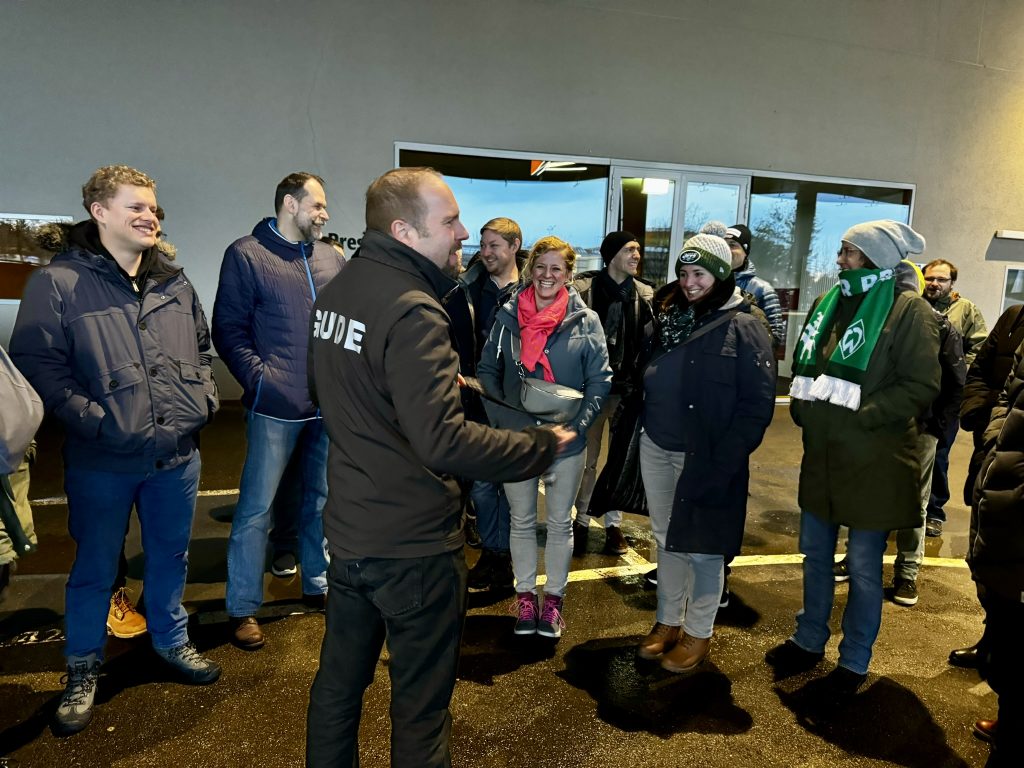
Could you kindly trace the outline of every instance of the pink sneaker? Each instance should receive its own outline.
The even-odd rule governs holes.
[[[561,635],[562,631],[566,626],[561,614],[564,599],[560,596],[545,595],[540,618],[537,624],[536,632],[543,636],[558,639]]]
[[[516,599],[510,607],[510,613],[518,617],[513,631],[517,635],[532,635],[537,633],[538,603],[537,595],[532,592],[517,593]]]

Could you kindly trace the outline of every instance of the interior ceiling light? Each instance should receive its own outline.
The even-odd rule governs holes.
[[[579,172],[588,170],[587,166],[578,165],[573,161],[537,161],[531,161],[530,176],[539,176],[546,172]]]
[[[663,195],[669,193],[670,183],[670,179],[654,178],[648,178],[644,177],[642,184],[642,194],[649,195]]]

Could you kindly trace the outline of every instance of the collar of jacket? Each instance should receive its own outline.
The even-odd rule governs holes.
[[[95,269],[118,279],[129,280],[131,279],[100,241],[98,229],[94,221],[90,219],[78,223],[69,229],[67,239],[68,251],[55,257],[52,261],[58,261],[77,253]],[[178,275],[182,271],[181,267],[171,264],[160,251],[159,247],[155,246],[143,252],[139,273],[145,276],[147,283],[151,280],[158,284]]]
[[[301,243],[292,242],[284,238],[276,229],[276,218],[268,217],[263,219],[255,225],[251,233],[263,247],[281,258],[288,260],[312,256],[316,249],[316,243]]]
[[[371,229],[367,229],[362,240],[359,250],[353,257],[367,258],[400,270],[424,280],[430,287],[436,298],[440,301],[450,292],[458,289],[458,282],[444,274],[438,267],[416,251],[401,243],[385,233]]]

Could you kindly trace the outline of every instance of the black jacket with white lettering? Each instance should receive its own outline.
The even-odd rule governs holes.
[[[453,476],[495,481],[516,481],[540,475],[554,460],[556,440],[550,430],[530,429],[520,432],[494,429],[465,420],[456,381],[459,362],[451,342],[451,321],[440,304],[445,294],[458,286],[425,258],[382,232],[368,230],[347,268],[321,291],[314,306],[310,351],[311,390],[318,401],[330,439],[328,463],[329,496],[323,512],[324,530],[334,558],[408,558],[434,555],[460,548],[463,542],[459,488]]]

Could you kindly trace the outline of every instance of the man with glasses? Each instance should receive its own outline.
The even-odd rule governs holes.
[[[925,281],[924,296],[934,309],[945,316],[962,337],[966,364],[969,368],[973,360],[978,346],[987,336],[987,328],[984,318],[976,305],[953,290],[958,274],[957,268],[950,262],[943,259],[936,259],[925,265],[923,272]],[[933,471],[932,488],[927,510],[926,535],[930,537],[940,537],[946,517],[944,506],[950,497],[948,481],[949,452],[959,429],[959,420],[953,419],[949,425],[946,434],[939,440]]]

